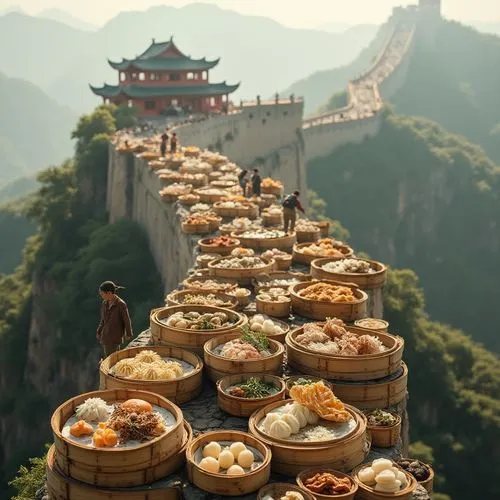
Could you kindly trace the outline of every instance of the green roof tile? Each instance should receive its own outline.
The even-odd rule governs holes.
[[[192,70],[199,70],[201,71],[210,69],[217,65],[219,61],[219,59],[208,61],[205,58],[201,59],[192,59],[186,56],[180,56],[178,57],[154,57],[145,59],[139,58],[133,60],[123,59],[122,62],[118,62],[108,61],[111,67],[120,71],[126,70],[132,67],[140,70],[149,71],[183,70],[187,71]]]
[[[137,85],[115,86],[106,84],[102,87],[98,87],[90,86],[91,90],[97,95],[104,97],[116,97],[122,94],[131,98],[140,98],[166,96],[206,96],[227,94],[234,92],[241,84],[229,85],[223,82],[219,83],[201,85],[171,86],[143,86]]]

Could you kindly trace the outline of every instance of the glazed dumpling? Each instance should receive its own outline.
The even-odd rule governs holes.
[[[243,451],[247,449],[244,443],[240,442],[235,442],[231,444],[230,448],[229,448],[233,455],[235,459],[237,459],[239,454]]]
[[[200,461],[199,466],[202,470],[213,473],[218,473],[220,468],[219,463],[216,458],[210,457],[205,457]]]
[[[211,457],[215,459],[217,459],[219,456],[221,452],[221,445],[217,442],[213,441],[209,443],[203,448],[202,453],[203,457]]]
[[[285,439],[289,437],[293,433],[290,427],[284,420],[278,420],[270,425],[269,435],[276,438],[281,439]]]
[[[263,424],[264,431],[268,433],[270,432],[271,425],[275,422],[279,420],[281,420],[281,415],[275,412],[273,413],[268,413],[264,419]]]
[[[250,468],[254,462],[255,458],[254,459],[254,455],[251,450],[246,449],[239,453],[237,460],[239,465],[244,468]]]
[[[161,361],[161,358],[159,354],[151,350],[144,350],[139,353],[135,356],[135,360],[139,362],[148,363],[153,363],[156,361]]]
[[[229,449],[224,449],[220,454],[218,458],[220,467],[224,469],[228,469],[230,467],[234,464],[235,458],[233,454]]]
[[[284,414],[281,419],[289,425],[293,434],[297,434],[300,430],[301,427],[299,421],[294,415],[290,414]]]
[[[242,475],[245,473],[242,467],[238,465],[232,465],[227,471],[227,475]]]

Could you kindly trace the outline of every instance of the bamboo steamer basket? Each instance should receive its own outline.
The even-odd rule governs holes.
[[[377,426],[368,424],[367,428],[371,435],[372,445],[381,448],[388,448],[396,445],[399,440],[401,432],[401,418],[399,415],[393,414],[397,419],[397,423],[391,426]]]
[[[359,480],[358,473],[361,469],[372,465],[371,464],[363,464],[357,467],[353,470],[351,475],[358,486],[358,491],[355,499],[366,500],[386,500],[390,499],[405,500],[410,500],[414,491],[418,484],[414,477],[393,463],[393,466],[401,470],[407,478],[408,483],[406,487],[395,493],[385,493],[376,491],[371,487],[366,485]]]
[[[320,236],[321,238],[325,238],[329,237],[330,227],[330,222],[326,221],[316,221],[312,223],[315,225],[320,229]]]
[[[402,362],[399,370],[392,375],[381,379],[362,382],[354,382],[334,380],[329,381],[336,396],[346,403],[361,409],[366,409],[386,408],[396,405],[406,398],[407,392],[408,369],[405,363]]]
[[[267,288],[271,287],[276,288],[282,288],[288,291],[290,286],[291,285],[269,285],[268,283],[274,280],[284,280],[295,279],[302,282],[311,282],[311,275],[302,273],[298,273],[287,271],[274,271],[269,273],[256,276],[252,283],[256,292],[259,292],[263,288]]]
[[[240,337],[240,333],[225,335],[209,340],[203,346],[206,371],[210,379],[215,382],[224,377],[230,375],[254,373],[277,375],[281,375],[284,355],[284,346],[273,339],[269,339],[271,355],[259,359],[239,360],[229,359],[214,353],[213,349],[220,345]]]
[[[182,157],[167,157],[167,159],[166,163],[168,168],[175,170],[177,170],[181,167],[184,162],[184,158]]]
[[[221,268],[217,267],[218,264],[233,257],[226,257],[209,262],[208,267],[210,275],[218,278],[231,279],[236,281],[240,284],[250,284],[255,276],[274,270],[275,263],[274,259],[261,259],[265,265],[254,268]]]
[[[217,404],[222,410],[231,415],[239,417],[249,417],[255,411],[273,402],[284,399],[285,391],[285,384],[282,378],[272,375],[257,373],[249,373],[245,374],[231,375],[224,377],[217,382]],[[274,384],[279,390],[276,394],[262,398],[252,399],[232,396],[226,392],[227,388],[239,383],[244,382],[252,377],[256,377],[266,382]]]
[[[274,258],[275,262],[275,266],[276,270],[281,271],[287,271],[290,269],[292,262],[292,256],[290,255],[291,256],[287,257]]]
[[[312,377],[307,375],[297,375],[288,377],[285,381],[285,397],[289,399],[289,392],[291,388],[294,384],[292,383],[299,379],[305,379],[309,380],[314,383],[315,382],[321,382],[328,387],[333,390],[331,384],[327,380],[316,377]],[[334,390],[335,395],[337,395]],[[341,399],[343,398],[338,398]]]
[[[233,310],[211,306],[180,305],[157,309],[153,312],[150,318],[150,326],[153,339],[157,343],[174,347],[180,347],[201,355],[203,352],[203,347],[206,342],[213,338],[239,332],[242,326],[246,325],[248,321],[245,315],[240,314]],[[232,326],[224,328],[209,330],[186,330],[168,326],[160,321],[179,311],[186,312],[195,311],[201,313],[210,313],[223,312],[234,318],[236,321]]]
[[[296,240],[295,233],[286,235],[281,237],[273,238],[246,238],[241,235],[245,232],[232,232],[231,236],[239,239],[242,246],[259,250],[264,250],[276,248],[282,250],[288,249],[292,248]]]
[[[222,222],[222,218],[220,217],[214,217],[209,219],[209,229],[211,233],[216,232]]]
[[[206,275],[200,275],[187,278],[182,282],[184,289],[199,292],[222,293],[227,293],[233,291],[238,287],[238,283],[236,281],[232,280],[215,278],[209,275],[209,271],[210,270],[206,269]],[[200,288],[200,286],[195,284],[198,282],[202,283],[208,281],[214,281],[223,285],[228,285],[223,288]]]
[[[352,248],[346,245],[341,245],[337,248],[343,255],[337,258],[333,257],[329,257],[325,255],[309,255],[304,253],[303,249],[311,245],[311,243],[300,243],[293,246],[293,262],[297,263],[301,263],[306,265],[311,264],[312,261],[321,258],[328,258],[331,260],[341,260],[345,258],[351,258],[354,252]]]
[[[217,193],[208,193],[206,189],[199,189],[195,190],[195,193],[200,196],[200,201],[203,203],[215,203],[219,201],[228,195],[228,193],[223,190],[216,189],[221,192]]]
[[[215,253],[221,255],[229,255],[233,249],[240,246],[240,241],[234,238],[233,243],[228,246],[222,247],[208,244],[209,239],[201,239],[198,244],[202,253]]]
[[[285,444],[266,436],[258,429],[257,425],[266,414],[284,403],[280,401],[271,404],[253,413],[249,419],[249,431],[271,448],[272,456],[271,468],[274,472],[287,476],[294,477],[304,470],[313,467],[326,467],[345,472],[351,470],[365,460],[370,448],[370,440],[366,427],[366,417],[360,412],[354,408],[346,406],[355,416],[358,424],[355,432],[333,443],[313,445],[309,444],[305,445],[292,441]]]
[[[250,219],[254,219],[258,218],[259,214],[259,207],[256,205],[248,205],[250,206],[242,207],[237,207],[236,210],[236,217],[246,217]]]
[[[264,485],[268,483],[270,474],[271,451],[260,440],[247,433],[232,430],[230,431],[219,431],[204,433],[190,443],[186,451],[187,470],[189,481],[205,492],[226,496],[241,495],[252,493],[256,491]],[[228,476],[226,474],[214,473],[210,473],[203,470],[195,463],[195,454],[198,449],[212,441],[223,441],[242,442],[246,445],[255,448],[262,456],[264,460],[261,466],[250,472],[244,475]]]
[[[196,355],[183,349],[164,346],[145,346],[124,349],[113,353],[100,363],[100,389],[134,389],[148,391],[162,396],[177,404],[183,404],[195,398],[200,394],[202,387],[202,377],[203,361]],[[144,350],[151,350],[157,353],[163,358],[172,358],[184,361],[191,365],[195,368],[189,373],[173,380],[135,380],[116,377],[110,373],[111,368],[120,360],[133,357]]]
[[[165,194],[160,194],[162,200],[168,203],[175,203],[178,199],[179,195],[164,193]]]
[[[274,318],[274,317],[264,318],[267,319],[271,319],[276,324],[280,326],[284,333],[274,334],[270,335],[266,334],[268,338],[276,341],[282,343],[284,343],[286,335],[290,330],[290,325],[283,321]],[[249,322],[249,327],[252,323],[252,319],[254,315],[247,315]],[[269,316],[264,313],[256,312],[265,316]]]
[[[285,495],[289,491],[300,493],[304,498],[304,500],[315,500],[315,497],[311,494],[300,488],[292,484],[286,483],[270,483],[259,490],[257,497],[257,500],[263,500],[270,496],[273,498],[278,499]]]
[[[210,182],[210,185],[217,188],[225,189],[230,188],[237,185],[237,181],[223,180],[214,180]]]
[[[184,148],[183,149],[183,153],[186,158],[198,158],[200,155],[200,150],[198,147],[194,146],[189,146]]]
[[[261,192],[264,194],[271,194],[277,196],[281,196],[281,195],[283,191],[283,187],[282,185],[280,186],[261,186]]]
[[[236,207],[225,207],[221,206],[221,201],[214,203],[213,208],[214,212],[218,214],[219,216],[224,217],[237,217],[237,211]]]
[[[230,305],[224,305],[223,308],[233,310],[237,308],[239,304],[237,300],[234,296],[226,294],[200,291],[183,290],[181,291],[175,291],[170,293],[167,297],[166,301],[168,306],[187,305],[182,301],[186,295],[192,295],[207,296],[212,295],[219,299],[230,303]]]
[[[363,289],[374,289],[382,287],[386,283],[387,277],[387,267],[383,264],[376,261],[350,257],[353,260],[368,262],[375,273],[341,273],[329,272],[322,269],[322,266],[330,262],[336,261],[339,259],[324,258],[316,259],[311,262],[311,273],[314,278],[332,280],[343,282],[354,283]]]
[[[209,223],[195,224],[190,224],[183,222],[182,221],[181,228],[183,233],[188,234],[208,234],[211,232]]]
[[[329,473],[341,479],[348,478],[351,484],[351,490],[347,493],[338,494],[332,495],[313,493],[315,500],[330,500],[334,499],[347,500],[354,500],[358,487],[357,483],[349,475],[339,471],[325,468],[315,468],[302,471],[297,477],[297,485],[303,490],[309,492],[310,490],[306,487],[304,483],[318,473]]]
[[[231,293],[235,298],[238,302],[239,308],[243,308],[250,304],[250,299],[251,293],[249,289],[245,289],[247,293],[246,295],[240,295],[238,296],[234,295],[236,291],[231,292]]]
[[[282,227],[283,225],[283,218],[282,214],[272,215],[271,215],[267,213],[263,213],[262,215],[263,225],[267,227],[271,227],[276,226]]]
[[[386,321],[381,319],[375,318],[362,318],[364,319],[356,320],[354,323],[355,326],[378,332],[386,332],[388,331],[389,323]],[[369,320],[379,322],[380,326],[380,327],[377,328],[371,327],[364,323]]]
[[[58,467],[64,474],[77,480],[99,486],[110,486],[108,475],[113,479],[115,487],[142,486],[144,478],[140,472],[158,465],[166,461],[176,454],[182,446],[184,439],[185,431],[183,425],[183,418],[181,410],[167,399],[154,393],[127,388],[89,392],[70,399],[58,407],[52,415],[51,424],[56,450],[56,462]],[[144,400],[167,409],[176,417],[176,424],[166,433],[147,442],[131,448],[91,448],[66,438],[62,434],[62,429],[66,421],[75,413],[76,407],[87,399],[98,396],[108,402],[118,402],[136,398]]]
[[[196,264],[200,269],[209,271],[208,270],[208,264],[210,260],[214,260],[217,258],[219,258],[218,254],[212,253],[213,254],[208,253],[204,253],[199,255],[198,255],[196,259]],[[204,257],[208,257],[206,256],[211,257],[208,261],[206,258],[201,258]]]
[[[403,339],[389,334],[372,332],[355,327],[346,327],[347,331],[359,335],[369,334],[379,339],[387,349],[381,353],[364,355],[350,356],[331,355],[307,349],[296,342],[296,337],[304,331],[302,327],[287,334],[285,341],[286,342],[289,365],[301,373],[327,379],[358,381],[374,380],[386,377],[398,371],[401,365],[404,343]]]
[[[305,231],[295,230],[298,244],[299,243],[309,243],[318,241],[320,238],[320,229],[316,227],[314,231]]]
[[[359,289],[357,285],[349,283],[338,282],[329,280],[322,280],[314,283],[300,283],[290,287],[291,303],[293,312],[310,319],[320,320],[324,320],[329,317],[335,317],[347,321],[351,321],[362,318],[366,315],[368,295],[363,291]],[[322,302],[305,298],[299,295],[299,292],[312,284],[323,283],[335,286],[342,286],[351,288],[356,300],[353,302]]]
[[[430,474],[428,478],[427,479],[423,481],[419,481],[415,479],[417,482],[419,484],[428,492],[430,496],[432,496],[433,490],[433,483],[435,475],[433,468],[431,465],[426,463],[419,460],[419,462],[423,463],[429,470]],[[412,460],[408,458],[407,458],[403,458],[400,460]]]
[[[268,315],[268,316],[280,318],[287,317],[290,315],[291,304],[291,300],[289,298],[286,302],[270,301],[265,301],[258,298],[258,295],[256,298],[256,310],[258,313]],[[284,342],[285,335],[283,333],[282,338],[281,342]]]
[[[49,500],[163,500],[182,500],[182,494],[180,488],[173,486],[167,486],[163,483],[158,483],[141,488],[121,489],[102,488],[83,483],[75,480],[65,475],[57,466],[55,460],[56,451],[53,445],[49,450],[47,457],[46,476],[46,485]],[[181,455],[180,468],[185,461],[185,447]]]
[[[179,203],[184,206],[192,206],[200,202],[200,197],[197,195],[192,195],[193,197],[190,196],[189,198],[185,197],[188,195],[182,195],[178,197],[178,199]]]

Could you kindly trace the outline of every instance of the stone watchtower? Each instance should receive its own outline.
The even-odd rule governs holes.
[[[441,15],[441,0],[419,0],[418,11],[418,19],[419,19],[417,32],[418,38],[425,46],[429,50],[434,50],[436,45],[435,46],[436,35],[442,20]]]
[[[430,16],[436,16],[441,17],[441,0],[419,0],[419,9],[423,15]]]

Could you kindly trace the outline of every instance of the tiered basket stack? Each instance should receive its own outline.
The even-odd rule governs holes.
[[[364,410],[396,407],[406,398],[408,370],[403,361],[404,339],[388,332],[388,325],[370,304],[373,291],[379,293],[386,280],[386,266],[369,260],[373,272],[362,274],[331,273],[322,269],[326,263],[353,257],[354,250],[341,242],[333,242],[342,256],[321,258],[306,251],[312,241],[329,236],[329,222],[310,222],[317,229],[287,234],[280,228],[265,228],[261,219],[233,221],[238,217],[256,218],[263,207],[269,206],[284,192],[280,183],[267,178],[262,198],[247,202],[241,198],[241,191],[235,181],[239,168],[222,155],[189,147],[174,155],[158,159],[158,139],[148,139],[134,147],[149,163],[152,172],[170,179],[193,174],[206,175],[205,185],[180,198],[177,206],[185,218],[194,203],[208,204],[199,215],[210,214],[210,224],[202,228],[182,224],[183,232],[208,235],[198,238],[198,269],[166,297],[167,306],[150,311],[151,346],[127,348],[112,354],[100,363],[100,391],[81,395],[66,402],[55,411],[51,422],[55,443],[48,454],[47,483],[50,500],[126,499],[131,500],[172,500],[182,498],[180,488],[173,485],[171,475],[187,463],[184,476],[202,491],[216,495],[235,496],[254,493],[260,498],[279,498],[288,491],[301,493],[304,500],[331,498],[308,491],[303,483],[316,472],[333,471],[341,479],[368,460],[372,439]],[[100,397],[109,402],[138,398],[166,409],[175,417],[175,425],[165,434],[134,447],[103,449],[82,446],[63,435],[63,427],[78,405],[90,397]],[[330,439],[313,441],[278,438],[270,435],[262,424],[265,416],[294,401],[285,398],[295,394],[294,384],[312,384],[320,379],[343,402],[350,417],[348,427]],[[385,348],[379,354],[340,356],[311,350],[297,341],[305,323],[326,321],[330,317],[342,318],[350,334],[375,336]],[[165,360],[180,360],[193,368],[184,375],[168,380],[142,380],[115,376],[115,364],[133,357],[145,349],[152,350]],[[239,441],[254,451],[261,464],[242,475],[229,476],[224,472],[210,472],[200,466],[204,447],[213,441],[228,445]],[[217,393],[217,404],[227,414],[248,420],[248,433],[225,429],[202,433],[193,439],[193,432],[178,406],[201,397],[204,404],[215,404],[214,389]],[[223,356],[222,347],[253,332],[265,332],[268,351],[264,357],[240,359]],[[232,263],[217,267],[219,263],[238,255],[242,248],[258,257],[267,250],[277,249],[287,253],[286,270],[279,270],[275,259],[264,259],[264,267],[244,268]],[[328,302],[303,298],[301,290],[318,283],[350,288],[352,302]],[[251,399],[229,391],[253,378],[275,386],[276,392]],[[352,490],[337,498],[376,500],[381,497],[363,486],[351,475]],[[399,415],[396,426],[379,435],[373,430],[374,441],[389,446],[399,439],[401,420]],[[256,304],[256,295],[269,293],[273,288],[291,300],[286,305],[273,307],[272,296],[263,304]],[[171,316],[195,312],[206,319],[191,329],[186,321],[179,327]],[[271,471],[297,480],[297,485],[270,482]],[[239,200],[247,209],[238,211],[220,200]],[[226,323],[209,323],[215,314],[228,319]],[[204,305],[217,300],[227,301],[228,307]],[[411,485],[395,497],[401,499],[415,488]],[[165,201],[173,202],[180,196],[163,194]],[[232,229],[229,240],[217,236]],[[223,216],[225,227],[217,234]],[[286,372],[292,377],[282,378],[286,362]]]

